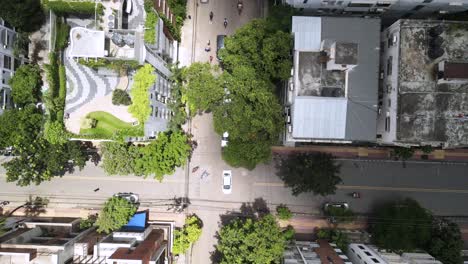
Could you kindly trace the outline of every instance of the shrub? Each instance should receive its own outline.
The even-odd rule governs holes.
[[[104,11],[104,7],[101,3],[95,4],[95,2],[87,1],[69,1],[57,0],[51,1],[47,0],[43,0],[43,4],[49,9],[59,15],[63,15],[68,13],[77,14],[86,14],[90,15],[94,14],[96,9],[97,14],[103,15]]]
[[[146,64],[138,70],[134,77],[134,81],[133,85],[131,89],[132,104],[127,111],[132,114],[138,120],[140,124],[144,124],[151,112],[150,103],[148,92],[149,88],[153,85],[156,80],[156,76],[153,74],[154,68],[150,64]]]
[[[58,97],[62,99],[63,100],[65,100],[66,96],[66,91],[67,93],[66,86],[66,75],[65,66],[63,65],[59,65],[59,90]],[[62,116],[63,118],[63,115]]]
[[[86,129],[95,128],[97,124],[97,120],[93,118],[84,118],[82,121],[81,125],[81,129]]]
[[[185,253],[191,245],[197,241],[201,235],[202,231],[202,221],[197,216],[193,215],[186,218],[185,223],[182,229],[179,229],[174,232],[174,242],[172,250],[173,254],[177,255]]]
[[[112,104],[115,105],[123,105],[127,106],[131,104],[132,102],[130,97],[128,93],[122,90],[118,89],[117,89],[113,91],[112,98]]]
[[[430,145],[426,145],[421,147],[421,151],[426,154],[429,154],[433,152],[433,147]]]
[[[150,44],[155,44],[156,42],[156,30],[155,28],[158,22],[158,17],[154,12],[152,9],[150,10],[146,10],[147,16],[145,22],[145,29],[144,38],[145,42],[149,43]]]
[[[354,221],[355,217],[355,216],[354,212],[349,209],[344,208],[340,207],[329,206],[325,211],[325,215],[329,217],[333,217],[336,222],[342,222],[342,223]]]
[[[44,137],[49,143],[54,144],[59,144],[61,145],[66,143],[68,139],[68,134],[65,129],[62,122],[58,121],[47,121],[45,124],[44,133]]]
[[[288,225],[286,229],[282,231],[282,233],[286,241],[290,241],[294,239],[295,233],[295,231],[293,227],[294,226]]]
[[[414,153],[414,149],[412,148],[401,147],[397,147],[392,150],[391,155],[393,157],[396,159],[406,160],[410,159],[413,155]]]
[[[95,223],[97,219],[95,215],[89,215],[86,219],[82,219],[80,222],[80,230],[88,229],[88,228],[92,227]]]
[[[285,205],[281,204],[282,205],[277,206],[276,211],[277,211],[277,215],[280,220],[289,220],[292,216],[292,214],[289,208]]]
[[[57,22],[55,49],[57,51],[64,50],[68,45],[68,39],[69,35],[70,27],[68,24],[60,22]]]

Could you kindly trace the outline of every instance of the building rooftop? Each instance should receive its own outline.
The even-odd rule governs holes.
[[[468,145],[468,79],[465,78],[466,74],[455,74],[460,69],[459,64],[451,64],[457,68],[453,68],[447,74],[453,74],[460,79],[454,80],[438,79],[438,62],[447,62],[450,68],[450,63],[468,63],[468,23],[462,22],[415,20],[400,20],[400,48],[400,54],[398,78],[399,84],[397,139],[406,142],[445,142],[447,146],[462,145]]]
[[[73,27],[70,32],[70,38],[71,42],[70,55],[72,57],[82,57],[101,58],[105,56],[105,32],[103,31],[92,30],[81,27]]]
[[[374,141],[376,136],[376,126],[379,58],[380,19],[370,18],[320,17],[293,17],[292,30],[294,34],[295,63],[294,88],[295,95],[292,104],[293,131],[291,135],[295,138],[317,139]]]

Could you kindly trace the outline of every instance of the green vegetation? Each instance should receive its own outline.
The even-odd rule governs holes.
[[[28,53],[28,46],[30,42],[29,38],[29,34],[24,32],[18,32],[15,39],[14,38],[13,49],[13,53],[15,57],[19,57],[21,55],[25,55],[25,57]]]
[[[399,159],[403,161],[407,160],[413,157],[414,153],[414,149],[412,148],[401,147],[397,147],[393,149],[391,153],[391,156],[397,160]]]
[[[9,83],[12,89],[11,93],[13,100],[17,105],[21,107],[31,103],[33,104],[37,103],[40,99],[40,91],[42,83],[39,66],[35,65],[21,65],[16,71],[12,78],[10,79]]]
[[[63,175],[68,171],[72,171],[76,165],[81,169],[85,166],[86,155],[81,151],[79,143],[75,141],[69,141],[65,144],[51,144],[43,138],[39,137],[31,142],[25,140],[14,145],[16,157],[12,160],[3,164],[6,170],[7,182],[15,182],[20,186],[26,186],[32,183],[38,185],[42,182],[51,180],[53,176]]]
[[[294,227],[290,225],[288,225],[282,232],[282,234],[284,238],[286,241],[290,241],[294,239],[296,231],[295,233],[295,231]]]
[[[3,149],[7,147],[16,145],[22,142],[31,142],[35,140],[41,128],[43,122],[43,118],[42,114],[34,105],[29,105],[22,109],[13,109],[5,110],[3,114],[0,117],[0,149]]]
[[[170,30],[176,40],[180,41],[181,33],[181,29],[186,18],[186,12],[187,0],[168,0],[168,4],[172,12],[175,17],[175,28],[172,24],[165,21],[164,23],[170,24]]]
[[[185,104],[182,99],[184,95],[182,94],[184,82],[182,78],[182,69],[177,67],[172,67],[171,71],[172,73],[171,80],[173,84],[172,87],[171,94],[172,100],[169,101],[168,106],[172,113],[172,116],[169,121],[168,126],[169,130],[174,131],[181,131],[181,126],[185,123],[187,119],[187,115],[185,107]]]
[[[340,207],[329,206],[324,212],[326,216],[333,218],[333,220],[337,223],[343,223],[350,222],[354,221],[356,217],[354,212],[352,210]]]
[[[138,61],[132,60],[109,60],[104,58],[90,59],[79,58],[78,63],[91,68],[94,70],[98,70],[99,67],[102,67],[111,69],[121,74],[123,74],[127,71],[139,68],[140,66]]]
[[[49,113],[49,117],[50,121],[58,121],[63,122],[63,118],[65,106],[66,88],[66,82],[65,67],[60,64],[58,56],[55,52],[51,52],[49,55],[50,64],[45,65],[46,74],[49,87],[45,96],[45,104],[47,109]]]
[[[84,230],[93,227],[97,219],[95,215],[89,215],[86,219],[82,219],[80,222],[80,230]]]
[[[183,165],[190,154],[191,148],[187,136],[181,132],[168,132],[164,133],[159,133],[157,139],[145,146],[136,146],[115,142],[109,142],[103,143],[102,149],[103,157],[103,167],[106,172],[111,175],[115,174],[122,175],[134,174],[145,177],[152,176],[161,181],[164,175],[170,175],[175,172],[175,168]]]
[[[433,148],[431,145],[424,145],[426,146],[422,146],[421,149],[422,152],[427,155],[428,154],[432,153],[434,149]]]
[[[64,50],[68,45],[69,38],[70,26],[67,24],[60,21],[59,17],[56,24],[56,36],[55,49],[57,52],[61,50]]]
[[[292,213],[289,208],[285,205],[282,204],[276,207],[277,217],[281,220],[288,220],[293,216]]]
[[[371,227],[374,241],[379,247],[394,251],[405,251],[409,252],[418,248],[422,248],[428,243],[431,238],[431,232],[432,216],[427,210],[423,208],[415,201],[411,199],[407,199],[400,201],[387,203],[376,209],[375,216],[379,221]]]
[[[95,111],[97,112],[92,112],[87,115],[86,118],[95,120],[95,125],[89,127],[83,124],[79,134],[88,137],[100,138],[109,139],[116,135],[117,132],[121,130],[139,130],[138,136],[142,134],[142,126],[132,126],[132,124],[124,122],[116,117],[106,112],[100,111]]]
[[[342,181],[339,176],[340,166],[335,163],[332,155],[324,153],[295,153],[281,159],[278,166],[278,175],[284,182],[287,186],[292,188],[292,194],[296,196],[304,192],[312,192],[323,196],[335,193],[336,185]]]
[[[101,3],[97,3],[89,1],[78,1],[56,0],[51,1],[47,0],[42,0],[43,4],[46,8],[51,10],[58,15],[75,14],[84,14],[91,15],[95,14],[95,10],[98,15],[104,15],[104,7]]]
[[[123,105],[127,106],[131,104],[132,103],[131,99],[129,95],[126,91],[118,89],[116,89],[113,91],[112,98],[112,104],[115,105]]]
[[[134,81],[133,85],[131,89],[132,104],[127,111],[132,114],[138,120],[140,124],[144,124],[151,112],[150,103],[148,93],[149,88],[153,85],[156,80],[156,76],[154,74],[154,68],[150,64],[146,64],[138,70],[134,77]]]
[[[216,247],[220,257],[219,263],[224,264],[269,263],[279,263],[283,255],[284,249],[286,242],[285,236],[276,222],[275,218],[270,213],[261,218],[255,219],[251,218],[243,219],[236,219],[221,228],[218,234],[218,243]]]
[[[158,22],[159,18],[153,9],[153,7],[148,8],[148,5],[145,5],[146,18],[145,23],[145,29],[144,38],[145,42],[149,43],[150,44],[155,44],[156,42],[156,26]]]
[[[44,130],[44,137],[49,143],[54,144],[60,144],[60,145],[64,144],[68,141],[69,135],[70,134],[66,131],[64,127],[63,122],[57,121],[48,121],[45,123]]]
[[[130,219],[135,213],[137,209],[134,205],[125,199],[120,197],[113,197],[108,199],[100,213],[96,222],[97,230],[99,232],[109,233],[118,229],[127,224]]]
[[[433,220],[431,232],[431,238],[429,243],[426,247],[427,252],[440,261],[445,264],[459,264],[463,262],[460,252],[462,251],[464,244],[460,230],[457,224],[446,219],[438,219],[434,218]]]
[[[195,215],[186,217],[185,224],[182,229],[176,229],[174,233],[174,241],[172,251],[173,255],[179,255],[185,253],[192,245],[194,243],[200,238],[202,231],[203,224],[200,218]]]
[[[339,248],[344,252],[346,253],[349,245],[350,241],[346,233],[342,232],[341,230],[333,229],[319,229],[317,233],[317,238],[327,240],[336,244],[338,248]]]
[[[190,65],[190,67],[182,68],[181,77],[185,81],[185,85],[182,87],[183,101],[188,105],[191,116],[195,116],[198,111],[205,111],[212,110],[221,103],[224,97],[224,91],[221,80],[212,74],[214,70],[209,63],[203,63],[197,62]]]
[[[8,231],[5,227],[6,219],[8,218],[4,217],[0,217],[0,236],[1,236]]]
[[[11,1],[5,0],[0,2],[0,17],[7,21],[9,23],[23,32],[33,32],[37,30],[44,24],[45,20],[45,16],[39,1],[35,0],[19,0]]]

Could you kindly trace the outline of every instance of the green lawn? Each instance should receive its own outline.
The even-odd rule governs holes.
[[[94,136],[97,138],[112,138],[115,132],[119,130],[138,129],[138,127],[132,126],[132,123],[127,123],[110,114],[106,112],[100,111],[92,112],[87,115],[88,118],[92,118],[97,120],[96,128],[85,129],[81,129],[80,132],[81,135],[90,136]]]

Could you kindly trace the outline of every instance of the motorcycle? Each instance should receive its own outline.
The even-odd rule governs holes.
[[[195,173],[199,168],[199,166],[197,166],[192,169],[192,173]]]
[[[359,192],[352,192],[351,195],[353,198],[360,198],[361,196]]]
[[[225,28],[226,28],[228,24],[227,19],[228,18],[225,18],[223,23]]]

